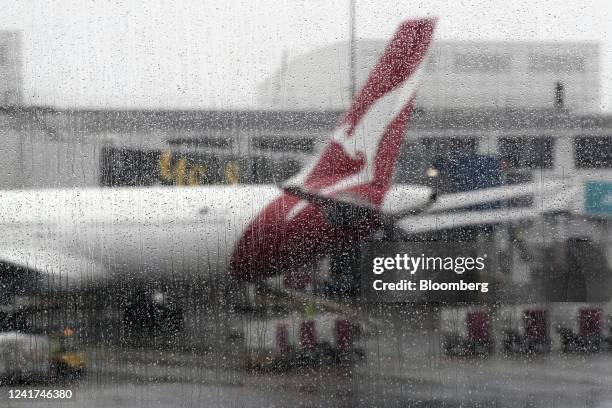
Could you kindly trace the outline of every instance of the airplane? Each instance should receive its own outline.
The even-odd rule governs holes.
[[[326,254],[342,241],[362,239],[376,228],[375,222],[360,223],[344,228],[330,224],[317,204],[304,200],[278,186],[262,185],[236,186],[50,189],[0,192],[0,222],[3,232],[0,242],[0,286],[5,293],[57,292],[99,287],[117,282],[186,279],[216,280],[228,277],[243,281],[257,280],[309,262]],[[327,143],[312,160],[288,185],[331,197],[349,197],[354,201],[391,213],[419,206],[429,201],[428,189],[391,186],[392,175],[414,102],[423,60],[433,37],[435,18],[406,21],[399,27],[349,109]]]
[[[533,193],[538,186],[507,187],[438,197],[429,187],[410,185],[392,185],[392,176],[415,100],[418,83],[437,20],[427,18],[407,21],[400,25],[350,107],[327,142],[301,171],[282,186],[264,185],[116,188],[49,189],[0,192],[0,223],[3,233],[0,239],[0,302],[11,296],[93,290],[118,284],[136,287],[152,282],[233,280],[252,283],[312,263],[347,243],[365,239],[385,228],[416,232],[445,225],[449,227],[484,220],[483,215],[456,211],[474,203],[498,201]],[[487,223],[507,219],[508,212],[486,214]]]

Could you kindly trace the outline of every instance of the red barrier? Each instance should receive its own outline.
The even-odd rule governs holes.
[[[309,320],[301,323],[300,326],[300,344],[303,350],[314,350],[316,343],[315,320]]]
[[[276,335],[277,351],[282,355],[286,355],[289,351],[290,348],[289,341],[288,325],[285,323],[278,323],[277,328]]]
[[[548,315],[546,310],[525,310],[523,315],[524,321],[525,337],[532,345],[541,344],[546,344],[549,340]]]
[[[588,307],[580,309],[579,314],[579,336],[584,337],[600,337],[602,332],[601,323],[601,309],[592,307]]]
[[[490,341],[491,337],[491,322],[489,313],[485,311],[475,311],[467,313],[466,320],[469,340],[479,344],[484,344]]]
[[[348,350],[352,348],[353,342],[352,324],[350,320],[346,319],[337,319],[336,322],[336,342],[337,346],[340,351],[344,351]]]

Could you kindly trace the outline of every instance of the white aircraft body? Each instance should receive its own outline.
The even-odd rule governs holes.
[[[371,219],[360,225],[340,228],[329,223],[320,206],[302,199],[275,186],[161,187],[149,188],[124,188],[74,189],[0,192],[0,223],[3,233],[0,239],[0,282],[6,292],[11,286],[59,289],[81,288],[110,281],[133,278],[166,279],[231,276],[241,280],[254,280],[311,262],[344,241],[360,239],[372,233],[376,227]],[[422,188],[412,189],[403,194],[389,193],[393,171],[415,98],[418,75],[433,35],[435,19],[423,19],[404,22],[389,43],[365,84],[328,142],[308,166],[290,182],[295,187],[342,201],[346,199],[379,211],[404,208],[419,204],[415,191],[427,202],[429,193]]]
[[[392,186],[392,176],[415,98],[417,77],[433,35],[435,20],[423,19],[402,24],[329,141],[305,168],[283,188],[263,185],[183,187],[56,189],[0,192],[0,291],[9,292],[18,287],[21,292],[82,288],[131,279],[159,280],[190,279],[223,279],[227,277],[247,281],[263,278],[313,262],[343,244],[366,238],[379,231],[387,219],[393,219],[396,226],[409,233],[481,223],[495,223],[573,208],[569,203],[574,195],[564,182],[553,182],[543,185],[512,186],[440,197],[433,203],[431,190],[421,186]],[[501,208],[487,212],[461,211],[462,207],[535,195],[539,197],[531,209]],[[359,215],[339,225],[331,220],[328,210],[336,204]],[[420,214],[410,214],[410,210],[420,210]]]
[[[0,237],[0,261],[4,265],[36,272],[42,282],[59,289],[85,286],[90,283],[96,284],[113,279],[137,278],[156,279],[183,277],[220,279],[227,275],[236,245],[245,230],[270,202],[284,194],[279,187],[264,185],[244,186],[224,186],[80,189],[5,191],[0,192],[0,223],[3,233]],[[386,204],[391,207],[418,207],[427,201],[430,190],[420,187],[397,187],[391,196],[405,198],[404,202],[394,201]]]
[[[1,203],[0,224],[4,233],[0,239],[0,258],[3,263],[38,272],[43,279],[48,278],[58,287],[76,286],[117,277],[142,277],[156,278],[177,275],[226,273],[233,247],[250,219],[281,193],[274,186],[212,187],[183,187],[75,189],[0,192]]]

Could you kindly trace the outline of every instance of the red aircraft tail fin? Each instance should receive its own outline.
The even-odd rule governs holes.
[[[436,19],[409,20],[401,25],[384,51],[379,61],[371,72],[365,84],[338,125],[329,141],[317,157],[287,184],[300,186],[305,189],[326,194],[332,194],[339,191],[349,191],[355,193],[375,207],[380,206],[389,187],[405,131],[414,103],[421,65],[432,39]]]

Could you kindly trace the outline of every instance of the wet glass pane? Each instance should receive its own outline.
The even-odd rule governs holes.
[[[361,0],[302,2],[123,1],[117,2],[31,0],[0,5],[0,407],[582,407],[612,407],[612,38],[612,5],[602,1],[564,2],[525,1],[399,2]]]

